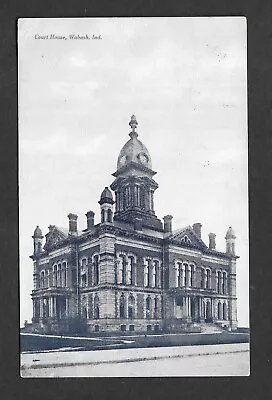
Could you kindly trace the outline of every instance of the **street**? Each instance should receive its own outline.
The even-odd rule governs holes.
[[[66,353],[22,354],[22,365],[26,366],[22,369],[21,376],[26,377],[128,377],[185,376],[249,376],[250,361],[249,344],[233,344],[231,345],[197,346],[176,347],[170,348],[136,349],[124,350],[108,350],[96,352],[72,352]],[[90,359],[89,364],[86,359]]]

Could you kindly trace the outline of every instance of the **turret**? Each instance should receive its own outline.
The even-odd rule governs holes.
[[[107,187],[104,187],[106,188],[102,191],[100,199],[98,203],[100,204],[101,208],[101,223],[113,223],[113,206],[114,202],[111,190]]]
[[[34,231],[32,238],[33,238],[34,250],[34,254],[41,253],[42,251],[42,244],[44,236],[43,235],[41,230],[39,226],[37,226]]]
[[[235,241],[236,237],[233,228],[230,226],[228,229],[225,237],[226,241],[226,253],[228,254],[235,255]]]

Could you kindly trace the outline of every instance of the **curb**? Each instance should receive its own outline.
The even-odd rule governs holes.
[[[222,351],[214,352],[199,353],[189,354],[184,354],[165,356],[142,357],[136,358],[131,358],[116,360],[109,360],[93,361],[77,362],[73,362],[57,364],[44,364],[40,365],[34,364],[29,366],[23,365],[21,366],[21,370],[37,369],[50,368],[69,367],[74,366],[93,365],[110,364],[116,364],[134,362],[144,361],[159,360],[177,358],[182,358],[200,356],[227,354],[240,353],[249,352],[248,348],[247,350],[235,350],[226,352]]]

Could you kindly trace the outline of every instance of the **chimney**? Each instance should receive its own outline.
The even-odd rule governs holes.
[[[167,215],[163,217],[164,223],[164,232],[167,233],[172,233],[172,220],[173,216],[169,215]]]
[[[214,250],[216,249],[216,241],[215,243],[216,234],[212,233],[209,233],[209,249]]]
[[[91,230],[94,226],[94,217],[95,213],[93,211],[89,211],[85,214],[87,218],[87,230]]]
[[[193,225],[193,229],[197,236],[201,239],[201,227],[202,227],[201,223],[194,223]]]
[[[72,234],[76,234],[77,232],[77,220],[78,216],[74,214],[70,213],[68,216],[69,220],[69,233]]]

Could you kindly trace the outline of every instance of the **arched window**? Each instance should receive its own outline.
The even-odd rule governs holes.
[[[107,211],[107,221],[111,223],[112,221],[112,211],[113,210],[109,209]]]
[[[66,287],[67,285],[67,263],[65,262],[62,263],[63,273],[63,286]]]
[[[123,254],[120,255],[119,270],[119,278],[118,283],[125,285],[126,283],[126,256]]]
[[[154,287],[158,288],[159,286],[159,278],[160,274],[159,267],[159,262],[158,260],[154,260],[154,271],[153,269],[154,275]]]
[[[144,268],[144,286],[147,287],[148,285],[148,280],[149,282],[148,276],[149,274],[148,263],[145,259]]]
[[[220,301],[218,303],[218,317],[217,315],[218,319],[218,320],[222,320],[222,305]]]
[[[103,209],[101,209],[101,223],[104,223],[105,221],[105,210]]]
[[[140,207],[143,209],[145,209],[145,195],[144,188],[142,187],[140,187]]]
[[[93,257],[94,261],[94,285],[98,285],[99,283],[100,278],[99,269],[99,257],[100,256],[96,255]]]
[[[211,273],[210,269],[206,269],[206,275],[205,273],[206,277],[205,288],[208,289],[210,289],[211,285]]]
[[[225,320],[229,319],[227,317],[227,305],[224,301],[223,306],[223,319]]]
[[[182,264],[184,265],[185,279],[185,286],[189,286],[189,265],[186,263]]]
[[[150,259],[147,260],[148,266],[148,281],[147,286],[150,287],[152,286],[153,270],[152,260]]]
[[[211,305],[210,301],[207,301],[206,304],[205,310],[205,314],[206,320],[210,320],[211,318]]]
[[[154,319],[157,319],[158,317],[158,306],[159,302],[158,297],[155,297],[154,302]]]
[[[120,298],[120,318],[125,318],[125,297],[123,293]]]
[[[129,256],[128,259],[127,277],[127,281],[128,285],[132,285],[133,283],[133,270],[134,262],[134,258],[133,256]]]
[[[83,306],[82,313],[83,318],[86,319],[87,319],[87,310],[86,306]]]
[[[183,273],[182,264],[183,263],[179,262],[177,264],[177,285],[178,287],[182,287],[183,285]]]
[[[221,271],[217,271],[217,292],[220,293],[221,293]]]
[[[222,293],[225,294],[227,293],[227,273],[225,272],[223,272],[222,283]]]
[[[96,295],[94,299],[94,319],[99,319],[100,317],[99,299],[97,295]]]
[[[205,288],[206,276],[205,277],[206,273],[206,272],[205,268],[201,268],[201,288],[205,289],[203,288]]]
[[[146,318],[149,319],[151,318],[151,299],[149,295],[146,299]]]
[[[61,285],[61,264],[59,263],[57,267],[57,286],[60,287]]]
[[[45,284],[45,271],[41,271],[40,276],[40,288],[44,288]]]
[[[133,295],[132,294],[129,296],[128,303],[128,318],[130,319],[134,319],[135,317],[135,300]]]
[[[194,285],[194,279],[195,269],[193,264],[190,264],[190,283],[189,283],[192,288]]]
[[[54,265],[53,268],[53,286],[57,286],[57,265]]]

